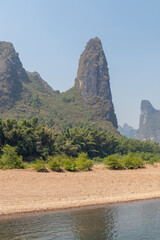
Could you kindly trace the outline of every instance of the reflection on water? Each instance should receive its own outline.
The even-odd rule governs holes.
[[[95,240],[148,240],[160,240],[160,200],[156,200],[152,200],[118,204],[113,204],[101,207],[93,208],[85,208],[77,210],[71,210],[55,212],[31,214],[26,214],[21,216],[5,217],[0,218],[0,239],[7,240],[27,240],[31,239],[50,240]]]
[[[107,238],[108,239],[114,239],[111,237],[113,237],[115,233],[114,220],[114,216],[113,216],[116,212],[116,207],[114,207],[114,211],[113,212],[113,207],[108,207],[104,208],[105,207],[101,208],[84,209],[80,211],[72,212],[72,218],[75,229],[75,233],[78,234],[73,238],[82,240],[89,239],[87,240],[96,239],[103,240]]]

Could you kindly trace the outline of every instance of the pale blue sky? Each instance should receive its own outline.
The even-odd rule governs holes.
[[[142,99],[150,100],[155,108],[160,109],[160,32],[160,0],[0,0],[0,41],[9,41],[13,43],[26,70],[39,72],[43,79],[47,81],[55,90],[65,91],[74,85],[74,80],[76,76],[79,58],[86,44],[89,39],[96,36],[100,38],[103,46],[108,63],[110,75],[110,81],[113,101],[118,121],[121,125],[126,122],[134,127],[138,127],[140,110],[140,103]]]

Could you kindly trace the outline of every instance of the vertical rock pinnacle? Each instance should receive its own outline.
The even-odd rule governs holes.
[[[106,59],[100,39],[96,37],[97,38],[90,39],[85,48],[85,49],[81,55],[79,62],[79,65],[76,79],[75,80],[75,87],[79,89],[84,99],[88,104],[95,105],[100,108],[101,108],[101,112],[99,108],[99,114],[102,114],[102,117],[109,121],[117,128],[117,121],[112,101],[112,97],[110,87],[110,81],[108,67]]]

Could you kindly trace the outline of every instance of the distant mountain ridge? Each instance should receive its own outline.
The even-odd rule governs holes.
[[[140,110],[141,110],[139,123],[139,127],[138,129],[134,129],[134,128],[125,123],[123,126],[124,127],[118,126],[118,129],[121,135],[125,136],[128,138],[133,138],[138,139],[142,141],[146,141],[148,140],[154,142],[160,143],[160,110],[155,109],[152,105],[148,100],[142,100]]]
[[[122,127],[120,126],[118,126],[118,129],[121,134],[122,135],[127,137],[128,138],[132,138],[137,139],[138,135],[138,129],[135,129],[127,124],[126,122]]]
[[[149,140],[154,142],[155,141],[160,143],[160,110],[156,110],[148,100],[142,100],[141,105],[141,110],[139,128],[138,135],[138,139],[143,140]]]
[[[100,128],[105,129],[117,134],[117,119],[114,110],[110,88],[108,68],[101,42],[98,38],[95,38],[90,40],[81,56],[77,76],[75,82],[75,86],[64,93],[59,93],[59,91],[55,91],[41,78],[39,74],[35,72],[31,73],[26,71],[23,67],[18,55],[15,51],[12,43],[4,42],[0,42],[0,116],[2,119],[11,118],[21,119],[22,118],[30,118],[37,116],[43,121],[47,122],[48,126],[53,126],[57,129],[72,125],[76,125],[80,122],[86,124],[94,124]]]

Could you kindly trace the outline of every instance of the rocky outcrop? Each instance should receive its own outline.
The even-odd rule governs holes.
[[[22,82],[24,81],[28,81],[28,77],[20,61],[17,53],[16,53],[12,43],[6,42],[0,42],[0,103],[1,107],[4,107],[14,103],[14,101],[20,97],[22,90]]]
[[[141,103],[141,111],[140,118],[138,135],[138,139],[143,140],[149,140],[153,141],[160,142],[160,110],[156,110],[151,104],[148,100],[143,100]]]
[[[129,126],[126,122],[123,126],[124,127],[118,126],[118,129],[121,134],[122,135],[127,137],[128,138],[132,138],[137,139],[138,130],[133,128],[134,127]]]
[[[75,87],[79,89],[83,98],[87,104],[91,105],[95,112],[95,116],[100,115],[108,121],[112,122],[113,126],[117,128],[117,121],[116,116],[114,112],[114,107],[112,101],[112,97],[110,87],[110,81],[108,67],[104,52],[102,46],[100,39],[96,37],[90,40],[87,44],[81,56],[79,61],[79,65],[76,79],[75,80]]]

